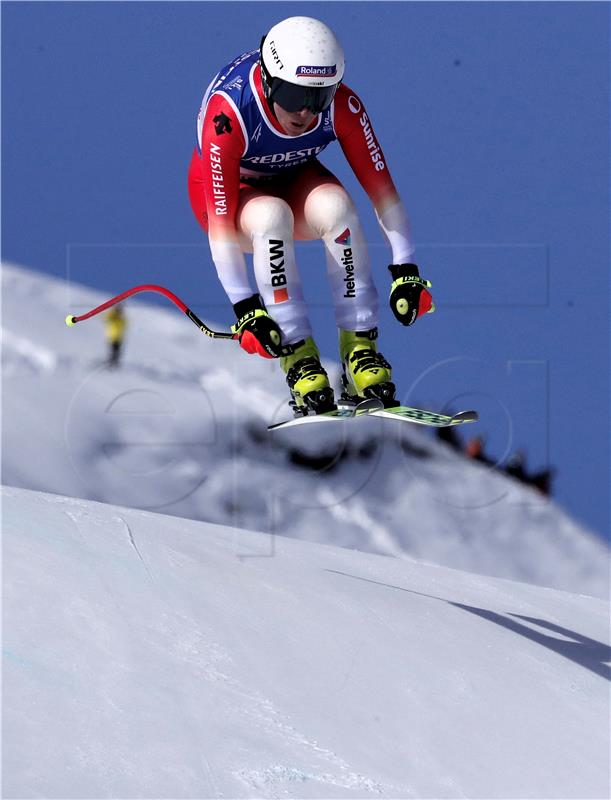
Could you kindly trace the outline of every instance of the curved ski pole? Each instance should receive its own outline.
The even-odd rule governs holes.
[[[112,298],[99,306],[80,316],[68,315],[65,320],[67,325],[71,327],[77,323],[90,318],[121,302],[134,294],[147,291],[160,293],[173,302],[203,333],[211,338],[226,339],[238,339],[237,335],[233,333],[216,331],[210,328],[198,318],[196,314],[190,310],[182,300],[169,290],[159,285],[146,284],[134,287]]]

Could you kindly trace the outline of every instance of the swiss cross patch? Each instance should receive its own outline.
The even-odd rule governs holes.
[[[280,289],[274,289],[274,304],[279,304],[288,301],[289,297],[287,288],[282,288]]]

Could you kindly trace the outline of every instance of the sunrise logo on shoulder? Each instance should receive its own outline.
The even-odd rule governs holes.
[[[348,99],[348,107],[352,113],[357,114],[361,111],[362,107],[360,101],[352,94]]]

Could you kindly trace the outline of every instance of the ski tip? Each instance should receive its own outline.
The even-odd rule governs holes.
[[[66,325],[69,327],[75,326],[76,322],[76,318],[72,315],[68,315],[65,320]]]
[[[479,416],[477,412],[473,410],[469,410],[458,413],[452,417],[452,422],[460,423],[471,422],[476,422],[479,420]]]

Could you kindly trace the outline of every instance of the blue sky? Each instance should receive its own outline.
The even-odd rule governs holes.
[[[139,282],[163,283],[177,293],[201,316],[229,326],[233,317],[210,260],[207,244],[191,216],[186,189],[186,170],[195,140],[195,121],[202,94],[219,66],[254,46],[273,23],[290,14],[316,15],[335,29],[347,52],[346,82],[362,95],[396,182],[412,218],[421,273],[432,281],[438,312],[403,330],[386,307],[389,256],[367,199],[335,145],[321,158],[346,184],[361,211],[382,302],[381,349],[393,364],[401,398],[414,404],[479,408],[488,449],[497,459],[524,447],[533,470],[551,463],[558,469],[555,495],[566,508],[604,536],[609,530],[609,5],[605,3],[164,3],[7,3],[2,3],[2,257],[115,293]],[[317,337],[324,356],[336,357],[336,336],[320,245],[298,246],[299,263]]]

